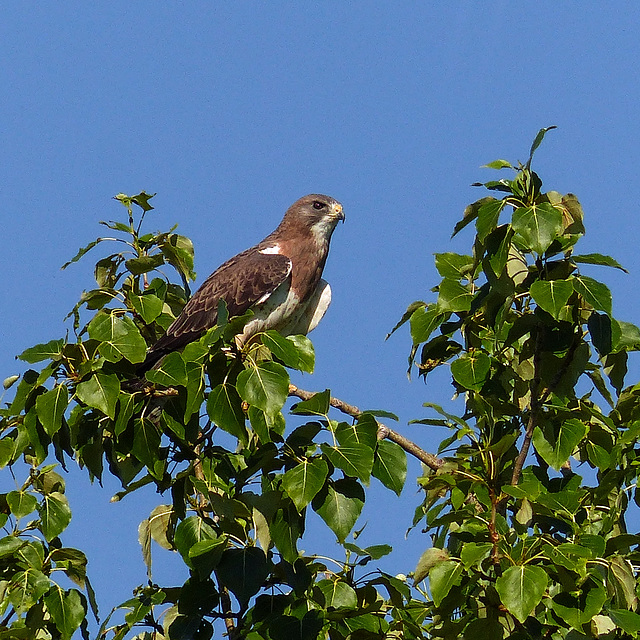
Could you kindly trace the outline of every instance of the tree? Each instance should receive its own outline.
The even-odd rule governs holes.
[[[26,371],[0,417],[0,466],[26,479],[0,498],[0,518],[7,535],[0,540],[0,638],[69,638],[77,631],[88,638],[88,616],[97,613],[82,551],[63,547],[62,535],[72,516],[57,467],[74,458],[94,479],[112,473],[124,485],[118,499],[152,483],[165,498],[142,522],[138,532],[150,580],[102,621],[99,638],[209,638],[223,624],[231,638],[428,638],[631,637],[640,631],[635,567],[640,536],[627,533],[624,518],[635,490],[640,385],[625,388],[628,352],[640,349],[640,329],[613,318],[609,288],[581,271],[595,265],[622,268],[612,257],[574,252],[584,231],[582,210],[576,196],[545,192],[530,162],[548,129],[542,129],[524,166],[498,160],[487,166],[514,172],[514,178],[484,183],[503,198],[485,197],[468,207],[454,234],[475,222],[476,232],[471,254],[436,253],[436,267],[442,277],[435,302],[412,304],[394,330],[408,322],[413,342],[409,366],[426,379],[432,370],[447,365],[464,410],[460,418],[431,403],[424,404],[434,415],[418,421],[451,428],[436,457],[380,423],[394,414],[359,410],[324,391],[314,394],[290,385],[287,369],[313,371],[314,351],[309,338],[269,332],[239,349],[233,340],[249,317],[229,318],[222,307],[219,325],[139,379],[135,367],[184,305],[193,275],[193,246],[176,232],[141,233],[152,195],[116,196],[127,212],[126,222],[104,223],[115,237],[97,239],[72,258],[74,263],[97,245],[115,240],[123,249],[97,261],[96,288],[84,293],[71,314],[75,336],[26,349],[19,357],[43,368]],[[371,563],[392,551],[388,544],[362,548],[349,538],[361,511],[371,477],[398,494],[406,477],[406,451],[424,461],[424,499],[412,520],[432,538],[410,581],[370,569]],[[309,508],[318,513],[345,549],[345,559],[327,561],[298,552]],[[152,581],[151,543],[179,551],[190,577],[182,586],[159,586]],[[159,269],[173,266],[182,284],[173,284]],[[299,398],[287,421],[282,411],[288,396]],[[63,573],[79,587],[67,588],[56,577]],[[593,398],[595,392],[609,407],[605,413]],[[572,469],[578,463],[586,479]]]

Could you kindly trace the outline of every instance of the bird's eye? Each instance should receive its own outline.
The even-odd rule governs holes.
[[[326,205],[323,203],[319,201],[314,201],[313,204],[314,209],[319,210],[325,208]]]

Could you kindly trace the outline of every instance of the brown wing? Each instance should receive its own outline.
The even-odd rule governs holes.
[[[286,256],[278,254],[263,254],[255,247],[237,255],[226,262],[210,275],[187,303],[180,314],[160,339],[150,349],[141,370],[147,370],[167,353],[176,350],[197,339],[216,324],[219,299],[225,300],[230,317],[241,315],[257,303],[267,298],[291,273],[291,260]]]

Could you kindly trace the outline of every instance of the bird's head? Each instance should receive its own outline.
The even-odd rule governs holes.
[[[304,225],[316,238],[328,240],[339,221],[344,221],[345,217],[342,205],[332,197],[319,194],[310,194],[296,201],[286,212],[283,223],[298,225]]]

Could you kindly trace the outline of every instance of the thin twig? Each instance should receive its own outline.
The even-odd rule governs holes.
[[[394,442],[404,449],[407,453],[411,454],[433,470],[436,471],[444,465],[444,460],[434,455],[423,450],[419,446],[400,434],[377,421],[378,427],[377,440],[389,439]],[[356,406],[347,403],[337,398],[331,397],[329,402],[331,406],[337,409],[343,413],[357,419],[364,413]],[[299,397],[302,400],[308,400],[313,397],[316,393],[303,390],[291,384],[289,386],[289,396]]]

